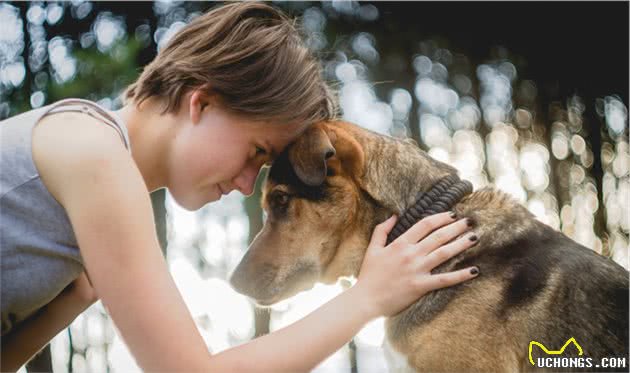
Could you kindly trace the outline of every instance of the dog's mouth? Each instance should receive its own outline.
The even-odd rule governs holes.
[[[266,308],[270,307],[276,303],[277,303],[277,301],[269,300],[253,299],[254,303],[259,307]]]
[[[293,265],[291,270],[280,275],[276,266],[264,263],[255,268],[248,266],[246,262],[241,262],[233,274],[230,281],[233,288],[238,292],[248,297],[257,304],[264,307],[270,306],[291,297],[300,292],[313,288],[319,277],[319,271],[313,263],[298,263]]]
[[[272,306],[296,295],[301,292],[308,291],[314,288],[316,282],[311,282],[300,286],[299,285],[288,287],[290,288],[285,289],[274,296],[269,298],[263,298],[249,297],[254,301],[256,305],[260,307],[267,308]]]

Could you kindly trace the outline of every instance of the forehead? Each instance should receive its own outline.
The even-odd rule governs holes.
[[[303,125],[295,124],[288,124],[264,122],[257,122],[255,123],[251,123],[246,126],[246,132],[250,135],[251,139],[261,143],[263,146],[269,146],[272,153],[273,158],[278,157],[283,150],[291,143],[297,139],[304,131],[307,127]]]

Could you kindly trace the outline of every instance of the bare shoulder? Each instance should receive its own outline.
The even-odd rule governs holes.
[[[54,197],[63,204],[67,195],[76,192],[73,188],[90,178],[94,181],[94,176],[98,173],[109,173],[110,177],[135,167],[131,154],[127,149],[118,132],[110,126],[87,114],[71,112],[63,112],[50,115],[42,118],[33,130],[32,139],[32,154],[34,163],[44,183]]]
[[[102,248],[118,248],[109,252],[112,258],[131,248],[141,255],[146,255],[146,248],[159,250],[155,236],[151,203],[148,190],[139,170],[117,131],[109,126],[87,115],[79,113],[60,113],[42,119],[33,131],[33,158],[43,183],[66,211],[91,277],[103,262],[101,257],[93,260],[95,253],[102,252]]]

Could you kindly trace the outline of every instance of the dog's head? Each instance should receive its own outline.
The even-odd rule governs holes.
[[[358,270],[369,238],[362,230],[363,222],[357,221],[365,216],[360,211],[365,197],[357,181],[364,171],[364,154],[358,142],[340,126],[323,123],[312,126],[274,161],[263,187],[262,205],[267,217],[264,225],[233,274],[231,282],[238,291],[252,297],[262,304],[270,304],[286,298],[311,287],[318,281],[330,283],[345,275],[353,275]]]
[[[312,126],[282,153],[273,163],[263,188],[263,208],[267,215],[266,222],[232,276],[231,283],[236,290],[255,299],[261,304],[272,304],[313,286],[315,282],[334,283],[339,277],[357,275],[374,226],[387,218],[394,212],[400,212],[403,206],[399,205],[402,195],[415,195],[409,188],[416,188],[395,172],[416,173],[421,162],[433,162],[413,144],[407,141],[381,137],[348,123],[330,122]],[[392,154],[398,154],[398,158],[388,160]]]

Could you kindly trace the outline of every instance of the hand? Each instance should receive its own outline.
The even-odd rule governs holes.
[[[393,316],[430,291],[454,285],[473,278],[480,272],[477,267],[471,267],[453,272],[431,274],[431,270],[459,253],[476,244],[477,238],[472,232],[462,235],[470,228],[466,218],[456,221],[449,212],[432,215],[418,222],[389,245],[384,247],[388,234],[396,223],[395,215],[375,227],[370,244],[367,249],[356,286],[361,287],[367,294],[366,300],[372,303],[372,311],[375,316]]]

